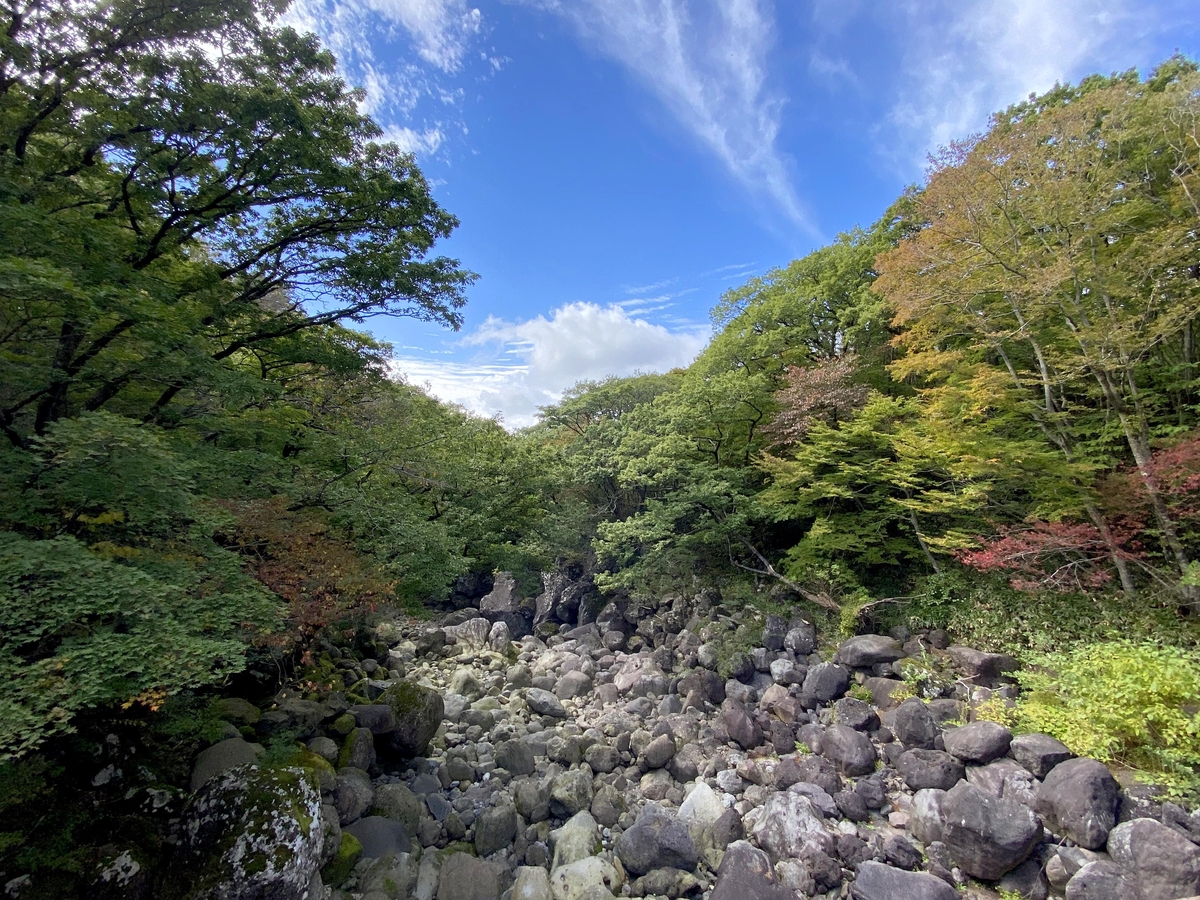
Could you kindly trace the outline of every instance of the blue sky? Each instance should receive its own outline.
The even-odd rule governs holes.
[[[291,24],[319,33],[338,56],[348,80],[367,89],[365,107],[392,138],[415,153],[440,202],[463,222],[442,250],[478,273],[461,333],[403,320],[373,320],[369,329],[396,346],[396,371],[441,397],[519,428],[576,380],[686,365],[709,337],[708,312],[723,291],[811,250],[843,230],[873,221],[907,184],[920,180],[929,150],[984,128],[989,113],[1063,80],[1133,67],[1145,70],[1177,50],[1200,56],[1200,13],[1193,2],[1112,0],[560,0],[298,0],[286,15]]]

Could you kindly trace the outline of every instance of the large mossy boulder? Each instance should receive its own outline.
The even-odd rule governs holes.
[[[271,768],[244,764],[214,776],[197,792],[185,813],[174,895],[192,900],[303,900],[322,859],[325,829],[322,820],[319,788],[314,774],[302,768]]]
[[[412,681],[402,681],[387,689],[380,697],[378,702],[390,705],[396,717],[396,728],[386,736],[389,750],[401,756],[409,758],[423,755],[444,718],[444,703],[440,694],[431,689]]]

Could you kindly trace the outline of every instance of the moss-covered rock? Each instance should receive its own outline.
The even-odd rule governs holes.
[[[202,786],[185,813],[179,869],[174,875],[174,895],[193,900],[260,900],[265,897],[280,898],[302,897],[317,870],[325,841],[317,779],[311,770],[297,767],[271,768],[245,764],[219,774]]]
[[[386,703],[392,707],[397,721],[397,727],[388,737],[390,750],[402,756],[411,757],[423,755],[442,721],[444,714],[444,703],[440,694],[431,689],[412,681],[403,681],[386,690],[377,702]]]
[[[332,791],[336,785],[336,771],[333,765],[316,753],[308,749],[295,751],[286,761],[286,765],[303,768],[312,772],[317,777],[321,791]]]
[[[336,718],[327,728],[331,733],[343,736],[347,734],[356,727],[356,721],[353,715],[345,713]]]
[[[331,887],[338,887],[347,880],[363,854],[363,846],[353,834],[343,832],[337,854],[321,871],[322,882]]]

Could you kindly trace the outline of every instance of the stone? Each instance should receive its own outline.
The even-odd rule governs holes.
[[[638,784],[638,789],[644,799],[656,801],[665,799],[675,786],[669,771],[662,769],[657,770],[651,770],[642,776]]]
[[[369,729],[373,734],[378,735],[388,734],[396,729],[396,718],[395,713],[391,706],[387,704],[352,705],[347,712],[354,717],[354,726]],[[349,733],[348,729],[345,733]]]
[[[1200,848],[1171,828],[1151,819],[1139,818],[1116,825],[1108,835],[1106,847],[1110,856],[1139,887],[1141,900],[1168,900],[1200,894]]]
[[[965,763],[984,765],[1002,757],[1008,752],[1013,736],[1009,729],[995,722],[980,720],[945,732],[943,738],[945,750],[957,759]]]
[[[498,900],[502,891],[497,870],[486,861],[462,852],[455,852],[442,861],[438,883],[437,900]]]
[[[993,686],[1001,677],[1018,669],[1019,665],[1013,657],[1006,654],[988,653],[959,645],[953,645],[947,648],[947,652],[958,666],[964,670],[968,676],[983,686]]]
[[[515,579],[510,573],[501,572],[496,575],[493,589],[481,599],[479,607],[482,617],[490,623],[503,622],[508,628],[513,638],[518,639],[531,632],[532,611],[531,604],[526,604],[519,594]]]
[[[909,698],[885,716],[884,722],[907,750],[918,749],[933,750],[936,737],[940,734],[940,729],[926,705],[920,698]]]
[[[767,854],[745,841],[740,840],[730,844],[717,871],[717,880],[709,900],[796,900],[797,894],[793,889],[778,882],[775,871]]]
[[[879,709],[885,711],[892,710],[902,701],[894,697],[904,697],[903,691],[907,691],[907,684],[903,681],[898,679],[882,677],[871,677],[865,680],[864,686],[871,693],[873,705]]]
[[[525,741],[515,740],[509,740],[499,743],[494,752],[494,756],[497,766],[503,768],[515,776],[532,775],[535,770],[535,761],[533,749]]]
[[[567,714],[562,704],[554,694],[547,690],[532,687],[527,689],[525,698],[530,710],[537,714],[554,718],[566,718]]]
[[[931,789],[949,790],[965,777],[965,768],[947,752],[934,750],[909,750],[901,754],[895,766],[910,789],[916,791]]]
[[[1074,874],[1067,884],[1065,893],[1067,900],[1132,900],[1138,896],[1136,884],[1127,879],[1119,865],[1107,860],[1100,860],[1087,863]]]
[[[593,797],[592,777],[586,770],[576,769],[562,774],[555,778],[551,785],[549,800],[549,809],[554,816],[565,819],[570,817],[581,811],[589,808]]]
[[[416,833],[421,815],[423,803],[404,783],[386,783],[376,786],[374,800],[370,810],[371,815],[383,816],[403,824],[410,835]]]
[[[363,855],[363,849],[361,843],[351,834],[342,834],[338,843],[337,849],[333,858],[327,861],[320,871],[323,883],[333,887],[337,887],[347,880]]]
[[[219,718],[237,725],[244,725],[253,726],[260,720],[262,713],[255,705],[242,698],[229,697],[216,699],[212,705],[211,709]]]
[[[396,727],[388,736],[389,748],[402,757],[410,758],[423,755],[442,722],[444,714],[444,704],[440,694],[431,689],[412,681],[401,681],[386,690],[379,699],[391,706],[396,718]]]
[[[836,766],[828,760],[819,756],[809,755],[807,756],[790,758],[794,766],[795,781],[811,783],[819,786],[828,794],[832,796],[842,789],[841,780]],[[781,777],[784,765],[788,765],[788,759],[784,759],[777,773],[777,778]]]
[[[1022,900],[1047,900],[1049,893],[1048,880],[1041,864],[1035,856],[1016,867],[1001,878],[997,886],[999,891],[1017,895]]]
[[[869,732],[876,731],[880,726],[880,721],[876,712],[869,704],[851,697],[843,697],[834,704],[834,722],[852,728],[857,731]]]
[[[805,657],[814,652],[817,646],[817,635],[815,627],[809,623],[792,624],[785,636],[784,643],[785,649],[792,651],[797,657]]]
[[[880,663],[889,663],[901,659],[905,655],[899,642],[893,638],[879,635],[860,635],[846,640],[841,643],[834,657],[835,662],[854,668],[867,668]]]
[[[995,881],[1027,859],[1042,836],[1042,824],[1032,810],[1019,803],[989,796],[966,782],[961,782],[942,798],[943,842],[948,847],[952,857],[962,870],[975,877]]]
[[[1036,811],[1044,817],[1048,826],[1057,833],[1069,838],[1084,848],[1095,849],[1103,847],[1115,822],[1119,800],[1119,787],[1105,765],[1094,759],[1078,758],[1065,761],[1056,766],[1046,775],[1038,795]]]
[[[357,888],[365,897],[393,900],[406,900],[410,895],[410,890],[417,876],[417,865],[409,853],[403,852],[380,857],[360,876]]]
[[[400,822],[380,816],[367,816],[345,827],[343,833],[353,835],[362,846],[364,856],[368,858],[380,858],[391,854],[406,853],[411,849],[411,841],[406,829]]]
[[[955,888],[933,875],[919,872],[910,872],[872,860],[864,862],[858,867],[850,896],[856,900],[961,900],[961,896]]]
[[[511,844],[517,834],[518,826],[517,813],[513,804],[507,800],[483,811],[475,818],[475,846],[478,856],[487,856]]]
[[[920,868],[923,861],[923,855],[908,839],[901,835],[890,835],[885,839],[883,847],[884,858],[889,864],[901,869],[916,870]]]
[[[802,692],[819,702],[829,703],[843,696],[849,688],[850,679],[848,669],[831,662],[824,662],[810,668],[803,683]]]
[[[337,760],[337,766],[341,768],[349,766],[365,771],[369,770],[376,760],[376,752],[374,744],[374,736],[368,728],[356,727],[349,732],[345,738]]]
[[[767,616],[762,633],[762,645],[767,651],[776,652],[783,649],[788,628],[787,623],[782,617],[773,614]]]
[[[1031,773],[1013,760],[1005,758],[996,760],[985,766],[968,766],[966,774],[967,781],[990,795],[1017,801],[1036,809],[1040,785]]]
[[[368,774],[364,771],[352,768],[344,768],[338,772],[333,793],[334,804],[338,813],[340,825],[345,826],[361,817],[370,807],[374,799],[374,790]]]
[[[1195,843],[1200,844],[1200,810],[1188,812],[1173,802],[1164,802],[1162,806],[1161,819],[1162,823],[1172,828]]]
[[[580,671],[571,671],[562,676],[558,681],[555,687],[555,694],[558,699],[563,700],[572,699],[583,696],[591,690],[592,680],[588,675]]]
[[[616,748],[605,744],[595,744],[584,750],[584,760],[594,772],[605,774],[613,772],[620,763],[620,753]]]
[[[915,838],[926,845],[943,840],[944,826],[944,817],[942,811],[942,804],[946,794],[945,789],[927,788],[917,790],[914,795],[910,812],[909,829]]]
[[[608,860],[597,856],[592,856],[558,868],[552,871],[549,877],[553,900],[609,900],[623,883],[622,875]]]
[[[662,769],[675,754],[675,744],[669,735],[663,734],[655,738],[645,749],[640,756],[640,760],[650,769]]]
[[[260,744],[248,742],[241,738],[230,738],[212,745],[199,753],[193,767],[190,783],[191,792],[195,792],[215,776],[236,767],[255,763],[265,750]]]
[[[842,774],[853,777],[868,774],[874,771],[877,759],[875,749],[868,737],[862,733],[844,725],[832,725],[825,730],[820,742],[820,755],[835,764]]]
[[[599,824],[605,827],[615,826],[627,809],[627,805],[622,795],[610,784],[602,784],[600,788],[596,790],[590,808],[592,815]]]
[[[322,735],[312,739],[307,744],[307,749],[334,765],[338,760],[339,750],[337,743],[327,736]]]
[[[536,780],[531,778],[523,778],[515,781],[512,792],[514,801],[519,814],[529,823],[535,823],[543,821],[550,817],[550,786],[548,782]]]
[[[552,900],[551,886],[548,874],[545,869],[539,866],[527,866],[518,867],[512,890],[511,900]]]
[[[763,740],[763,734],[761,728],[741,702],[728,698],[721,707],[721,719],[731,739],[737,743],[745,750],[750,750],[762,744]]]
[[[744,823],[760,847],[768,852],[774,860],[802,856],[807,850],[820,849],[831,840],[824,829],[822,818],[807,798],[790,792],[778,792],[771,795],[763,805],[752,810],[745,816]]]
[[[589,812],[581,811],[572,817],[560,828],[550,832],[550,841],[553,851],[552,869],[573,863],[590,856],[599,854],[602,849],[598,824]]]
[[[636,655],[627,660],[613,676],[613,683],[621,694],[629,694],[636,697],[644,696],[651,693],[661,696],[666,694],[668,682],[661,669],[650,655]]]
[[[655,803],[649,803],[643,809],[636,822],[622,834],[614,850],[625,869],[636,875],[643,875],[656,868],[669,867],[690,871],[695,869],[699,859],[698,853],[686,826],[674,814]]]
[[[262,767],[248,764],[231,768],[210,778],[198,791],[183,814],[181,844],[169,877],[178,884],[181,895],[229,900],[258,900],[265,897],[302,898],[317,874],[323,856],[325,835],[319,791],[315,777],[303,769]]]
[[[1054,767],[1074,757],[1074,755],[1063,743],[1048,735],[1037,733],[1016,735],[1011,742],[1009,751],[1014,759],[1039,779],[1044,779]]]

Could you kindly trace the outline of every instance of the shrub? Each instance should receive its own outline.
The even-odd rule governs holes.
[[[1200,701],[1200,653],[1148,643],[1112,641],[1080,646],[1061,653],[1041,655],[1032,660],[1034,666],[1017,675],[1024,689],[1011,716],[1018,730],[1051,733],[1076,753],[1144,772],[1176,791],[1200,788],[1200,722],[1194,713]]]

